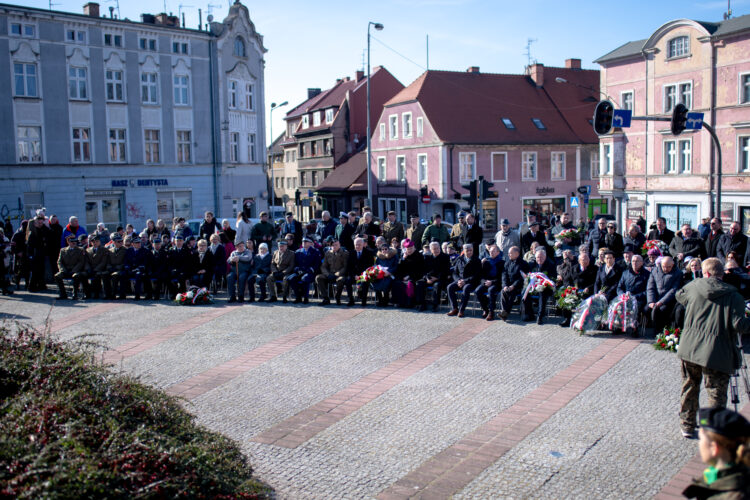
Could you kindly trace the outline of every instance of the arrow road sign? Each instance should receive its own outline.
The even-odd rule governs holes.
[[[685,128],[691,130],[699,130],[702,128],[704,113],[693,112],[691,113],[687,113],[687,118]]]
[[[627,128],[631,126],[632,110],[615,109],[613,116],[613,127],[623,128]]]

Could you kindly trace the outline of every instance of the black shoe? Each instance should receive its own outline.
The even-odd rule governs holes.
[[[327,298],[326,298],[321,301],[320,305],[323,306],[329,305],[331,303],[329,299]]]
[[[539,325],[543,325],[544,323],[544,319],[542,317],[538,317],[540,318],[537,318],[537,324]]]
[[[279,299],[275,296],[271,296],[268,301],[270,303],[277,302],[278,300]]]
[[[347,307],[351,307],[355,305],[355,301],[352,299],[350,299],[347,303]]]
[[[427,308],[428,307],[424,304],[422,304],[418,306],[418,311],[422,312],[426,310]]]
[[[237,300],[238,303],[244,303],[244,297],[239,297]]]
[[[61,294],[58,296],[58,300],[67,300],[68,298],[66,294]]]
[[[288,301],[287,297],[283,297],[282,301],[285,305]]]
[[[438,312],[439,309],[439,305],[434,305],[432,308],[432,312]]]
[[[134,298],[135,301],[140,301],[141,299],[140,295],[135,295]]]
[[[257,300],[253,297],[249,298],[248,302],[251,303],[257,302],[255,301]]]
[[[264,296],[262,296],[256,301],[260,302],[264,302],[266,301],[266,297]]]
[[[306,304],[310,303],[309,302],[309,297],[307,296],[306,295],[303,299],[303,303]]]
[[[528,322],[533,321],[533,318],[530,316],[526,316],[525,314],[522,319],[523,322]]]
[[[237,298],[235,296],[231,296],[228,300],[227,303],[233,303],[237,302]]]
[[[340,297],[336,297],[336,305],[341,305],[341,299]]]
[[[295,304],[301,303],[302,301],[302,297],[298,296],[297,296],[293,302]]]
[[[564,327],[569,327],[571,323],[571,319],[569,318],[567,318],[560,322],[559,326]]]

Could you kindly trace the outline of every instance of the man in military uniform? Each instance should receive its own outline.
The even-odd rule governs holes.
[[[466,212],[462,211],[458,215],[458,222],[453,225],[451,230],[450,237],[450,241],[457,245],[463,245],[467,230],[466,216]]]
[[[450,233],[447,228],[442,225],[442,218],[440,214],[436,213],[433,217],[433,221],[425,230],[422,236],[421,243],[423,245],[430,243],[434,240],[441,244],[450,240]]]
[[[66,300],[67,296],[63,279],[68,278],[73,278],[73,300],[78,299],[78,291],[79,285],[82,285],[86,295],[88,295],[88,285],[85,276],[86,259],[82,250],[78,246],[75,234],[70,234],[65,238],[68,246],[60,251],[57,264],[59,271],[55,276],[55,280],[59,289],[59,299]]]
[[[134,283],[134,299],[139,301],[145,284],[147,297],[151,295],[150,282],[148,278],[148,272],[150,265],[151,253],[142,247],[140,237],[136,236],[132,239],[132,247],[127,250],[125,258],[124,268],[129,280]]]
[[[399,242],[404,239],[405,235],[404,227],[402,223],[396,220],[396,211],[389,211],[387,215],[388,219],[383,226],[382,230],[382,234],[386,241],[390,244],[393,238],[397,238]]]
[[[331,249],[325,254],[321,269],[321,273],[316,276],[315,281],[320,295],[323,299],[320,305],[324,306],[330,304],[329,291],[329,283],[336,283],[335,296],[337,305],[341,305],[341,296],[346,282],[349,252],[343,248],[338,240],[334,240],[331,245]]]
[[[86,254],[91,287],[92,297],[98,299],[102,297],[102,283],[104,283],[104,292],[105,296],[111,296],[111,286],[107,270],[109,253],[102,245],[102,239],[98,237],[91,238],[92,246],[86,249]]]
[[[109,249],[108,262],[108,269],[109,279],[112,289],[107,299],[114,299],[115,294],[118,294],[120,300],[125,299],[126,287],[126,281],[127,277],[124,268],[126,249],[123,244],[123,237],[118,233],[113,233],[110,238],[114,245]]]
[[[174,241],[174,246],[168,253],[169,280],[168,288],[169,286],[170,297],[174,298],[177,293],[186,291],[186,280],[190,277],[191,253],[181,233],[177,232]]]
[[[168,254],[162,243],[162,239],[157,235],[155,235],[152,242],[151,259],[151,267],[149,271],[149,277],[151,288],[151,294],[146,299],[159,300],[163,289],[167,284],[169,276],[169,271]]]
[[[286,303],[289,290],[289,280],[293,275],[295,268],[295,253],[288,250],[288,243],[284,240],[278,241],[278,249],[273,256],[271,266],[271,272],[266,279],[270,295],[269,302],[275,302],[279,299],[277,297],[276,280],[283,280],[282,293],[283,291],[283,302]]]
[[[305,236],[302,240],[302,247],[295,252],[295,275],[290,278],[290,285],[294,287],[295,293],[295,304],[303,301],[306,305],[309,301],[309,286],[313,281],[321,263],[321,255],[313,246],[312,240]]]

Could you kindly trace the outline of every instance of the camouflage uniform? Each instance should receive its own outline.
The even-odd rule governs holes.
[[[707,402],[705,406],[710,407],[725,408],[727,403],[727,390],[731,375],[727,373],[705,367],[682,360],[682,380],[680,408],[680,418],[683,429],[690,432],[697,421],[697,415],[699,407],[699,395],[702,378],[705,374],[705,386],[707,398]]]

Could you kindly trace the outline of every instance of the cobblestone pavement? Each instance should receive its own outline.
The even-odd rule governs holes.
[[[648,340],[637,340],[601,333],[581,336],[557,326],[557,318],[550,318],[547,325],[521,324],[514,315],[509,323],[393,309],[254,304],[228,306],[221,296],[213,306],[184,307],[164,302],[54,302],[52,293],[31,295],[21,292],[0,302],[0,319],[49,325],[54,334],[67,339],[90,333],[101,345],[102,357],[118,368],[184,398],[184,404],[204,424],[237,440],[262,479],[274,487],[279,498],[623,498],[646,498],[673,494],[696,468],[697,442],[683,439],[678,427],[679,367],[675,354],[653,350]]]

